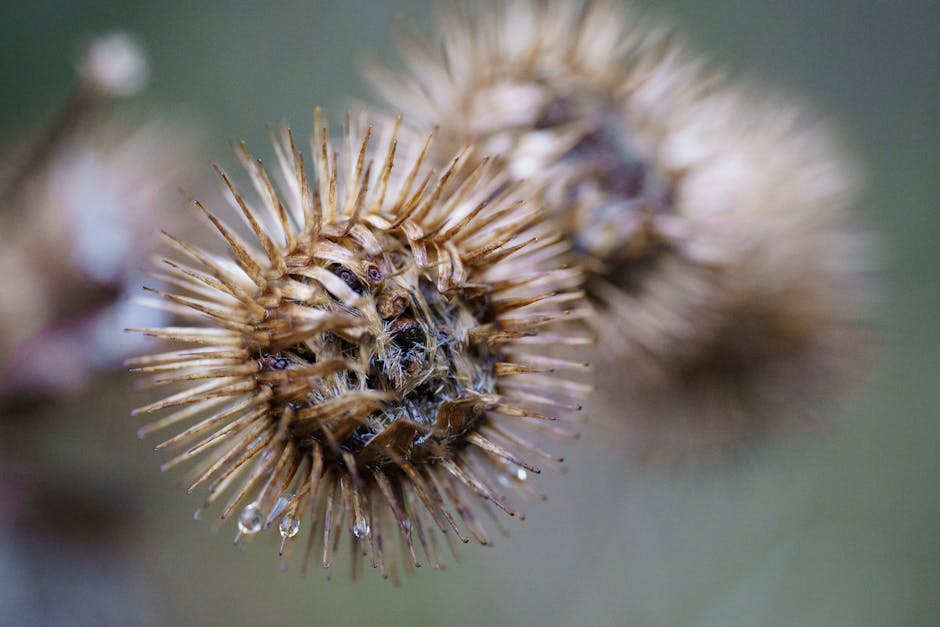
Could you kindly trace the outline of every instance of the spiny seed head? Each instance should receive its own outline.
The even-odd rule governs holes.
[[[857,177],[850,160],[824,128],[803,110],[778,98],[758,100],[740,93],[722,93],[699,101],[698,120],[680,128],[687,135],[672,142],[670,159],[685,160],[691,165],[679,188],[681,196],[696,207],[696,216],[687,222],[696,235],[663,257],[655,269],[660,277],[637,298],[610,291],[610,301],[630,328],[627,357],[636,376],[631,395],[635,441],[649,460],[668,464],[695,459],[716,460],[743,451],[795,426],[816,426],[821,410],[846,388],[864,378],[871,355],[871,338],[861,321],[873,302],[870,239],[854,216]],[[654,359],[629,357],[646,352]]]
[[[333,142],[317,110],[310,172],[289,131],[273,139],[278,168],[274,176],[241,145],[236,150],[257,197],[244,196],[224,170],[218,170],[229,201],[246,223],[255,244],[209,210],[202,210],[230,248],[230,258],[218,256],[169,237],[180,258],[167,260],[161,277],[179,290],[163,294],[166,309],[199,320],[197,325],[141,330],[146,333],[193,346],[132,361],[137,371],[153,373],[157,384],[182,383],[185,389],[136,412],[172,411],[141,430],[145,434],[194,420],[193,424],[157,447],[183,449],[165,468],[201,456],[188,489],[208,485],[207,507],[224,493],[231,494],[220,515],[240,518],[236,543],[273,524],[281,529],[282,553],[291,550],[298,529],[309,526],[308,559],[314,547],[328,567],[343,529],[351,533],[354,565],[365,551],[386,575],[386,553],[397,535],[409,563],[419,564],[412,542],[415,535],[433,567],[439,565],[433,528],[466,541],[464,527],[483,544],[488,540],[474,512],[497,508],[517,517],[503,490],[505,486],[538,495],[525,479],[536,458],[558,462],[517,435],[518,428],[559,431],[550,421],[574,411],[586,386],[566,377],[585,365],[545,354],[550,346],[583,343],[579,336],[550,334],[552,328],[577,316],[579,274],[563,267],[564,248],[539,221],[538,207],[518,201],[519,185],[512,184],[504,171],[486,158],[471,166],[470,152],[458,153],[438,175],[426,165],[429,141],[400,141],[398,129],[346,123],[342,145]]]
[[[546,208],[571,245],[573,259],[586,270],[586,292],[598,315],[591,316],[603,355],[624,365],[610,371],[618,408],[615,412],[654,430],[667,427],[666,442],[681,440],[687,424],[705,425],[712,438],[732,443],[754,440],[809,409],[855,373],[863,361],[857,348],[864,335],[857,321],[868,299],[866,237],[854,222],[855,173],[825,128],[799,107],[757,85],[732,85],[709,65],[689,55],[675,37],[609,0],[491,0],[471,9],[455,6],[442,13],[434,38],[409,37],[401,44],[408,70],[403,76],[377,66],[371,76],[378,90],[397,109],[410,111],[410,119],[457,144],[473,141],[502,159],[512,176],[544,181]]]
[[[679,127],[695,120],[688,115],[718,80],[701,64],[692,60],[664,29],[649,25],[620,4],[606,0],[566,2],[555,0],[490,0],[475,9],[454,4],[440,14],[435,38],[408,37],[401,45],[409,71],[403,77],[381,66],[371,67],[371,77],[379,92],[397,109],[410,111],[409,119],[419,127],[436,128],[445,145],[475,142],[485,152],[500,155],[512,177],[544,182],[546,211],[569,242],[573,261],[586,270],[586,290],[599,315],[590,319],[602,339],[599,346],[606,357],[634,357],[650,349],[653,359],[659,358],[658,346],[636,347],[648,338],[655,344],[673,342],[673,329],[655,322],[662,315],[686,316],[715,291],[707,274],[712,264],[697,257],[699,211],[696,202],[681,193],[689,163],[675,168],[664,156]]]
[[[443,144],[477,143],[484,152],[501,155],[513,177],[542,179],[547,185],[546,208],[570,241],[574,256],[587,272],[587,291],[602,314],[595,323],[611,356],[630,353],[630,325],[621,325],[623,317],[645,307],[644,291],[657,289],[659,264],[697,235],[690,223],[699,216],[696,203],[679,196],[685,171],[661,158],[681,126],[696,120],[689,112],[718,80],[701,64],[690,59],[666,30],[647,24],[622,5],[608,0],[489,0],[473,9],[461,4],[451,5],[440,14],[434,38],[409,37],[401,43],[408,72],[403,76],[377,65],[369,73],[377,89],[396,109],[410,111],[409,119],[419,127],[436,128]],[[677,276],[697,272],[697,258],[684,263]],[[632,297],[630,306],[614,307]]]
[[[701,65],[690,61],[665,30],[647,25],[620,4],[607,0],[573,1],[489,0],[471,9],[469,4],[452,4],[440,13],[434,38],[408,36],[400,43],[408,70],[403,76],[376,63],[368,72],[377,90],[396,110],[409,111],[408,121],[418,126],[438,129],[439,146],[461,146],[474,141],[484,153],[503,156],[509,171],[518,179],[539,178],[548,184],[548,208],[568,231],[576,250],[596,273],[604,263],[658,245],[651,220],[668,209],[670,174],[655,163],[658,146],[668,129],[667,118],[686,105],[684,99],[705,88],[711,78]],[[670,101],[659,96],[668,91],[682,94],[683,101]]]

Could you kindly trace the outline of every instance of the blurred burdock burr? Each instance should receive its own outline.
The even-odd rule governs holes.
[[[820,414],[849,387],[860,382],[867,373],[873,341],[862,321],[873,303],[872,244],[855,215],[858,178],[852,164],[825,127],[798,106],[775,97],[754,98],[742,91],[725,91],[698,100],[698,122],[686,125],[669,148],[670,159],[689,165],[677,198],[697,207],[690,259],[697,259],[696,273],[673,274],[674,281],[643,292],[645,307],[635,311],[637,297],[622,302],[621,320],[632,340],[630,351],[619,358],[630,365],[632,385],[627,396],[610,393],[606,399],[610,413],[627,409],[635,443],[648,461],[670,465],[678,462],[727,459],[796,426],[820,431]],[[669,307],[683,290],[700,298],[693,308],[681,309]],[[600,386],[613,392],[621,382],[610,378]]]
[[[197,148],[193,134],[171,123],[158,121],[137,122],[116,116],[111,107],[117,100],[136,94],[148,78],[148,65],[141,47],[125,34],[115,33],[92,41],[77,67],[77,80],[60,109],[43,128],[3,150],[0,160],[0,265],[4,270],[0,283],[0,394],[9,397],[33,391],[47,391],[80,385],[97,368],[117,366],[140,343],[114,336],[111,329],[154,320],[152,312],[127,302],[128,288],[136,283],[151,247],[155,225],[177,222],[187,213],[172,211],[183,204],[178,194]]]
[[[117,480],[101,480],[84,460],[76,465],[63,459],[57,414],[67,415],[73,425],[80,416],[100,418],[116,402],[113,385],[98,389],[102,411],[89,411],[88,398],[74,395],[59,406],[57,393],[80,386],[102,369],[117,367],[141,342],[127,342],[120,328],[162,319],[126,301],[152,247],[153,220],[179,222],[171,211],[196,144],[191,133],[165,122],[134,123],[133,118],[115,116],[114,104],[137,93],[146,81],[149,67],[139,45],[122,33],[93,40],[78,63],[75,82],[57,111],[38,129],[15,138],[0,151],[0,420],[4,432],[0,446],[0,557],[16,575],[10,594],[0,594],[0,623],[78,623],[146,621],[150,613],[140,571],[126,558],[136,550],[140,519],[134,491]],[[81,599],[80,608],[61,601],[70,598]]]
[[[639,446],[658,457],[683,458],[687,453],[728,452],[761,439],[782,426],[811,419],[826,405],[822,402],[863,368],[866,335],[859,321],[869,299],[867,239],[855,221],[856,173],[828,129],[799,105],[755,83],[733,83],[700,58],[689,53],[672,33],[613,0],[493,0],[477,4],[452,5],[441,13],[433,37],[404,36],[401,46],[407,68],[402,74],[376,64],[369,75],[384,98],[418,128],[435,128],[443,146],[477,142],[483,153],[497,155],[514,177],[546,184],[546,211],[571,244],[571,259],[586,270],[586,291],[598,314],[592,318],[602,356],[619,364],[600,380],[611,418],[629,426]]]
[[[255,192],[244,195],[220,168],[228,202],[246,223],[254,244],[198,203],[228,246],[229,256],[217,255],[167,236],[177,255],[167,259],[160,277],[176,287],[159,307],[195,324],[139,330],[180,345],[173,351],[132,360],[136,370],[152,375],[155,385],[181,384],[183,389],[136,412],[171,411],[141,430],[142,435],[190,422],[190,426],[156,447],[179,450],[164,469],[201,457],[188,482],[190,491],[208,486],[207,508],[228,492],[220,516],[237,518],[236,542],[245,541],[273,525],[278,529],[285,561],[302,529],[308,534],[304,564],[314,555],[328,568],[344,535],[350,540],[353,573],[366,553],[383,575],[396,578],[396,544],[406,567],[419,564],[415,540],[433,569],[440,567],[438,531],[453,550],[455,540],[489,542],[478,513],[520,515],[506,496],[507,490],[541,497],[529,479],[538,464],[560,462],[518,434],[519,430],[568,434],[554,419],[576,412],[586,386],[576,381],[585,364],[546,355],[550,346],[585,344],[579,333],[555,330],[580,316],[579,273],[563,267],[566,246],[542,219],[536,203],[524,203],[529,188],[513,182],[503,167],[467,151],[455,154],[439,172],[428,164],[429,139],[399,141],[398,126],[346,121],[342,141],[335,142],[317,111],[309,163],[297,149],[289,130],[272,137],[277,163],[273,175],[241,145],[235,149]]]

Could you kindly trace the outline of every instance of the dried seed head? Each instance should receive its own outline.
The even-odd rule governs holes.
[[[137,371],[154,373],[156,383],[184,383],[185,389],[136,412],[173,411],[141,430],[144,434],[195,419],[195,423],[157,447],[182,447],[166,468],[208,452],[194,472],[189,491],[208,485],[208,505],[229,491],[221,516],[238,516],[237,543],[273,524],[281,529],[282,553],[290,549],[299,529],[309,527],[308,559],[313,549],[328,567],[343,529],[351,532],[354,564],[365,551],[385,574],[388,545],[397,535],[410,563],[418,564],[412,542],[415,535],[433,567],[439,564],[433,528],[466,541],[464,527],[483,544],[488,540],[473,511],[497,509],[518,516],[502,490],[506,486],[534,492],[523,478],[537,457],[551,458],[515,434],[516,427],[551,430],[549,416],[564,416],[576,406],[585,386],[553,374],[582,370],[583,364],[541,356],[548,344],[581,342],[581,338],[545,335],[555,324],[576,317],[579,294],[567,288],[580,278],[560,265],[563,251],[538,220],[538,208],[518,202],[504,172],[486,159],[471,167],[468,153],[459,154],[439,176],[426,165],[427,142],[398,141],[397,129],[346,123],[342,149],[337,149],[317,111],[310,174],[288,131],[273,139],[281,185],[240,145],[236,151],[256,191],[256,201],[242,194],[224,171],[218,171],[229,199],[259,244],[252,244],[210,211],[204,212],[230,248],[231,258],[214,255],[169,237],[181,258],[166,260],[165,279],[181,291],[165,295],[167,310],[202,321],[196,326],[144,329],[149,334],[195,346],[132,361]]]
[[[473,10],[454,7],[442,13],[435,38],[408,37],[401,44],[408,70],[404,75],[373,67],[372,81],[387,100],[419,126],[437,128],[445,143],[477,142],[485,152],[501,155],[512,176],[546,181],[546,207],[570,242],[574,258],[587,272],[586,291],[598,315],[591,317],[606,356],[625,365],[610,372],[620,414],[647,429],[667,428],[671,442],[691,424],[730,444],[752,440],[810,408],[860,366],[858,318],[867,298],[865,239],[853,221],[855,174],[824,128],[794,105],[755,86],[732,86],[707,64],[690,56],[671,34],[642,20],[612,1],[492,0]]]

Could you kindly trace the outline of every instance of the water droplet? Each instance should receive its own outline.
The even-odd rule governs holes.
[[[353,533],[357,538],[361,538],[365,537],[369,535],[371,531],[370,525],[367,519],[361,518],[357,520],[352,529]]]
[[[300,526],[300,522],[299,518],[290,513],[289,513],[283,517],[279,525],[279,532],[283,538],[292,538],[298,534]]]
[[[287,508],[295,496],[293,493],[285,493],[279,497],[272,510],[268,518],[269,521],[274,519],[281,515]]]
[[[244,508],[238,518],[238,526],[241,533],[251,535],[260,531],[263,523],[263,515],[257,503],[251,503]]]
[[[522,468],[519,468],[516,473],[517,478],[521,481],[525,481],[527,478],[528,474],[526,470]]]

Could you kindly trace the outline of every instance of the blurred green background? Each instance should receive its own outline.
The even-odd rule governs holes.
[[[274,543],[260,538],[244,551],[231,547],[231,527],[214,534],[190,515],[201,500],[183,494],[176,475],[159,474],[160,457],[134,435],[140,422],[127,414],[140,399],[122,375],[36,410],[32,430],[14,435],[49,459],[51,473],[122,499],[130,531],[114,538],[106,559],[120,561],[120,570],[22,546],[0,547],[0,583],[6,595],[33,597],[47,611],[32,619],[52,624],[629,625],[940,625],[940,272],[940,4],[934,1],[672,0],[642,5],[675,21],[695,45],[740,72],[753,74],[802,94],[839,126],[870,176],[863,211],[883,239],[884,289],[876,326],[880,347],[872,384],[833,416],[833,434],[827,438],[806,437],[755,457],[744,468],[703,477],[665,477],[629,467],[617,439],[595,429],[565,451],[570,471],[538,480],[551,500],[526,507],[527,522],[509,521],[511,536],[490,549],[468,546],[444,573],[420,572],[397,590],[371,572],[353,585],[341,566],[330,582],[320,570],[279,572]],[[369,98],[357,68],[369,54],[392,59],[390,24],[427,24],[432,3],[426,0],[237,2],[206,1],[114,2],[3,2],[0,12],[0,138],[7,139],[43,120],[68,89],[77,52],[89,37],[117,28],[135,33],[147,46],[152,60],[152,84],[131,108],[183,116],[207,126],[210,156],[231,165],[227,139],[243,138],[265,155],[263,124],[287,120],[306,134],[313,105],[323,104],[337,116],[351,98]],[[28,571],[11,567],[12,557],[28,551],[36,564]],[[94,528],[96,515],[77,505],[75,515]],[[87,595],[68,581],[98,588]]]

